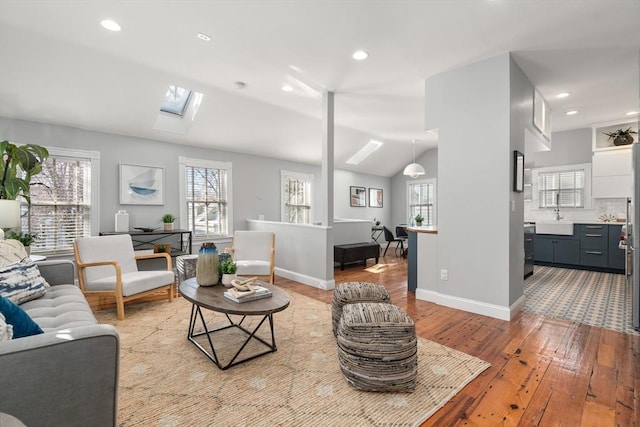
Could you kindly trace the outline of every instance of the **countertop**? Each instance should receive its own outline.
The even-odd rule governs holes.
[[[407,227],[407,231],[419,233],[437,234],[438,233],[437,228],[437,226],[416,226],[412,227]]]
[[[608,221],[608,222],[597,220],[568,220],[564,219],[560,221],[571,222],[577,224],[588,224],[586,225],[595,224],[618,225],[624,225],[627,223],[624,221],[620,222],[614,221]],[[534,224],[537,222],[547,222],[555,220],[546,219],[544,220],[524,220],[525,225],[530,224]]]

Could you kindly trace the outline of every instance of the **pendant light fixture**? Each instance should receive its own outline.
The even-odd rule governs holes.
[[[419,164],[415,162],[415,140],[412,141],[413,153],[413,162],[405,167],[403,174],[412,178],[417,178],[417,177],[426,173],[423,167]]]

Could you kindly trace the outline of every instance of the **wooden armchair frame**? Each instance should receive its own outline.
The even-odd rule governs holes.
[[[124,303],[133,300],[157,294],[159,291],[166,290],[169,302],[173,302],[175,280],[165,286],[161,286],[157,288],[127,296],[123,295],[122,275],[121,268],[118,262],[114,260],[108,260],[96,262],[89,262],[85,263],[81,261],[76,241],[74,243],[74,254],[80,288],[85,295],[108,296],[115,297],[118,320],[125,320],[124,307]],[[83,271],[87,268],[102,266],[107,266],[110,265],[114,267],[116,279],[115,289],[111,290],[88,290],[85,281]],[[161,258],[165,258],[167,263],[167,270],[172,272],[172,258],[166,253],[149,254],[135,255],[135,261],[146,259]]]

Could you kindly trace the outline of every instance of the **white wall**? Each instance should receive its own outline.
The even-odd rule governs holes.
[[[100,231],[113,231],[115,213],[122,208],[130,214],[130,227],[147,226],[161,226],[160,218],[165,213],[178,213],[178,157],[182,156],[233,163],[234,225],[236,229],[247,229],[246,219],[257,219],[259,215],[264,215],[265,220],[280,221],[280,170],[285,170],[314,174],[313,204],[318,208],[322,205],[321,194],[317,187],[320,183],[320,166],[286,161],[244,154],[91,131],[62,126],[17,120],[0,117],[0,137],[21,144],[31,143],[40,145],[100,151],[101,155],[100,198]],[[371,219],[375,217],[389,218],[390,178],[336,170],[335,190],[336,200],[343,198],[336,205],[336,217]],[[165,174],[165,206],[120,205],[118,191],[118,167],[120,163],[147,165],[163,167]],[[348,208],[348,185],[379,188],[384,190],[385,205],[382,209],[374,208]],[[183,218],[178,218],[179,226],[186,227],[186,223],[179,223]]]
[[[403,170],[400,170],[396,175],[392,177],[391,188],[392,195],[391,204],[391,214],[392,220],[390,229],[395,232],[395,225],[400,224],[410,224],[408,211],[407,188],[407,182],[413,181],[413,179],[402,174]],[[437,178],[438,168],[438,149],[432,149],[427,151],[417,158],[416,162],[422,165],[426,171],[425,175],[419,177],[419,179],[426,179]]]
[[[351,171],[341,170],[335,170],[334,175],[334,218],[340,218],[359,219],[372,221],[375,218],[385,225],[391,221],[392,197],[391,178],[357,173]],[[350,186],[366,187],[367,191],[367,207],[354,207],[350,206]],[[369,188],[378,188],[383,190],[383,208],[369,207],[369,201],[368,192]]]
[[[486,314],[497,312],[508,317],[510,303],[511,223],[517,219],[510,214],[513,155],[511,143],[510,119],[511,99],[509,82],[511,61],[508,53],[428,78],[425,83],[425,113],[427,129],[439,128],[438,169],[438,270],[447,269],[449,280],[438,282],[438,292],[442,294],[448,305]],[[519,217],[521,227],[523,218]]]
[[[534,87],[514,59],[510,56],[509,68],[510,102],[510,134],[509,138],[511,158],[510,160],[509,183],[510,208],[509,223],[509,282],[508,305],[514,312],[518,309],[516,305],[524,302],[524,232],[523,228],[524,214],[524,193],[513,192],[513,178],[515,171],[513,156],[514,149],[525,154],[525,129],[533,130],[532,118],[533,114],[533,99]]]
[[[525,158],[525,163],[526,167],[536,168],[540,167],[557,166],[572,164],[592,163],[592,132],[590,128],[583,128],[574,130],[558,132],[553,132],[551,139],[552,143],[550,151],[539,151],[531,153]]]

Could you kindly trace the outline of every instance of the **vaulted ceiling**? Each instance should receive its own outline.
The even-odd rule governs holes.
[[[411,160],[411,141],[416,139],[416,154],[437,145],[437,136],[424,130],[424,80],[430,76],[509,51],[551,106],[553,131],[573,129],[622,118],[639,107],[640,0],[442,0],[348,0],[118,1],[0,0],[0,116],[253,154],[315,164],[321,163],[321,94],[326,91],[335,91],[335,167],[392,177]],[[171,83],[204,93],[203,103],[190,129],[183,135],[153,130],[162,97]],[[358,166],[347,165],[344,161],[371,139],[383,142],[383,146]],[[108,32],[99,25],[107,17],[123,26],[120,32]],[[350,55],[359,48],[370,53],[367,60],[355,61]],[[196,37],[199,32],[212,37],[208,43]],[[556,99],[556,93],[572,92],[568,98]],[[283,84],[291,85],[293,92],[281,91]],[[567,110],[579,110],[575,116],[564,115]]]

